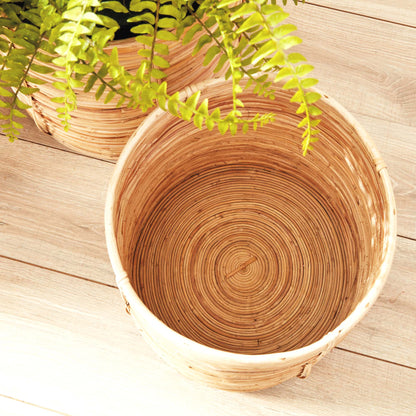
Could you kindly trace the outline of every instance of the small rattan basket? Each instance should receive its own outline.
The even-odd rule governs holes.
[[[57,96],[57,90],[51,85],[57,79],[51,74],[41,74],[35,73],[36,77],[47,82],[38,86],[39,92],[35,93],[30,97],[20,94],[20,99],[31,106],[28,112],[39,128],[69,148],[86,155],[112,160],[117,159],[127,141],[149,112],[144,113],[138,108],[129,107],[125,104],[117,106],[119,97],[114,98],[110,103],[104,103],[105,93],[98,102],[95,97],[96,87],[86,94],[80,89],[77,93],[77,109],[71,113],[70,127],[67,132],[63,126],[56,110],[58,105],[50,100]],[[209,79],[216,75],[212,72],[218,63],[218,59],[213,59],[206,67],[202,64],[206,47],[194,57],[190,54],[201,35],[197,34],[189,44],[183,46],[180,42],[162,41],[169,46],[170,67],[165,70],[169,87],[168,92],[180,91],[188,85]],[[117,48],[120,63],[128,72],[135,73],[140,66],[141,59],[138,53],[140,46],[133,37],[112,42],[106,50],[109,54],[113,48]],[[223,75],[224,69],[216,74]]]
[[[290,93],[283,90],[277,92],[275,101],[264,99],[247,90],[242,93],[247,115],[259,112],[277,112],[276,121],[258,130],[232,136],[199,129],[158,110],[152,113],[129,141],[118,162],[109,187],[106,209],[106,236],[109,253],[121,293],[142,334],[159,354],[185,375],[221,389],[250,391],[269,387],[295,376],[306,377],[313,365],[342,340],[376,300],[386,279],[393,256],[396,233],[396,214],[392,189],[386,167],[368,136],[352,117],[337,103],[325,96],[320,103],[323,113],[320,139],[315,149],[303,158],[295,104],[290,103]],[[216,79],[203,86],[203,94],[213,105],[225,110],[232,109],[230,84]]]

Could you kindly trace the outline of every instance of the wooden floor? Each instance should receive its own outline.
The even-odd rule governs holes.
[[[389,279],[378,301],[365,318],[333,352],[315,366],[307,380],[294,379],[274,388],[254,393],[234,393],[219,391],[188,381],[161,361],[140,336],[131,319],[125,312],[106,252],[103,221],[106,189],[114,164],[79,155],[67,150],[37,130],[29,120],[22,139],[13,144],[0,139],[0,415],[146,415],[173,414],[205,416],[248,415],[318,416],[351,415],[416,415],[416,16],[414,0],[379,0],[369,1],[347,0],[311,0],[309,4],[289,7],[305,43],[300,49],[315,65],[321,88],[350,110],[373,137],[389,168],[394,187],[398,209],[398,236],[396,256]]]

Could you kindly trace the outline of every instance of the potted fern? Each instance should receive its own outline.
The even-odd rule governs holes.
[[[256,114],[249,119],[243,117],[239,108],[245,105],[238,97],[241,79],[248,78],[248,84],[255,84],[255,93],[273,100],[276,88],[293,89],[292,100],[299,104],[298,111],[305,115],[300,125],[303,130],[303,149],[305,153],[316,139],[319,110],[314,104],[320,97],[318,93],[307,90],[318,82],[307,76],[312,69],[301,54],[288,52],[302,40],[292,34],[296,27],[285,22],[288,15],[282,7],[287,1],[252,0],[241,2],[232,0],[133,0],[129,1],[81,0],[9,0],[0,2],[1,19],[0,40],[0,91],[2,111],[2,130],[12,141],[17,138],[22,127],[18,119],[25,116],[22,110],[28,110],[39,126],[67,145],[88,154],[115,159],[144,114],[157,106],[181,118],[192,121],[198,126],[205,124],[211,129],[217,126],[224,134],[228,129],[234,133],[240,125],[244,132],[251,126],[261,125],[271,120],[275,114]],[[212,77],[215,73],[232,79],[233,109],[227,114],[222,114],[205,100],[199,103],[199,91],[183,102],[178,94],[185,86]],[[126,32],[132,36],[124,40],[117,40],[117,34],[125,36]]]

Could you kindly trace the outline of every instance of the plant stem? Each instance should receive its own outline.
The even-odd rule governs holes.
[[[301,84],[301,81],[296,73],[296,70],[292,63],[288,60],[285,54],[283,54],[286,67],[290,68],[293,77],[296,81],[296,85],[298,90],[301,94],[302,105],[304,106],[305,117],[307,121],[306,128],[307,133],[304,140],[303,149],[303,155],[306,155],[307,150],[310,142],[311,136],[311,118],[309,109],[305,93]],[[268,30],[270,38],[274,40],[277,46],[279,43],[279,39],[273,33],[272,29],[260,10],[258,10],[258,14],[260,15],[263,22],[263,26]],[[257,4],[257,8],[259,7]]]
[[[130,100],[132,97],[126,94],[121,92],[116,88],[108,82],[106,81],[104,77],[100,76],[98,72],[94,71],[92,71],[91,74],[95,75],[99,81],[118,95]],[[86,64],[87,64],[86,61],[82,60],[80,60],[81,63]]]
[[[157,33],[159,16],[160,4],[160,0],[157,0],[157,5],[155,17],[154,31],[153,36],[151,48],[151,54],[149,60],[149,70],[148,85],[150,85],[152,76],[151,75],[153,67],[153,62],[155,47],[157,37]]]
[[[15,87],[15,92],[13,96],[13,99],[10,105],[10,110],[13,110],[15,108],[17,99],[18,99],[18,94],[20,91],[28,75],[31,66],[40,47],[41,41],[42,43],[42,38],[43,34],[40,34],[36,44],[35,45],[35,49],[28,63],[17,87]],[[12,111],[10,111],[10,115],[9,120],[12,121]]]
[[[226,50],[223,44],[220,42],[218,40],[213,34],[210,30],[205,24],[195,13],[192,9],[187,6],[187,9],[190,14],[198,21],[210,37],[217,45],[222,51],[224,53],[228,55]],[[242,67],[241,66],[241,71],[252,80],[255,81],[257,80],[250,74]]]
[[[216,20],[222,36],[224,45],[230,64],[232,79],[233,87],[232,85],[233,103],[233,112],[236,113],[237,109],[236,103],[237,97],[236,90],[238,83],[235,77],[236,70],[235,57],[234,57],[232,45],[229,44],[229,38],[227,33],[226,28],[221,19],[221,16],[215,16]]]

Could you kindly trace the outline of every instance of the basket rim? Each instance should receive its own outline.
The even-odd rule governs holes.
[[[138,128],[126,144],[117,162],[108,186],[105,208],[105,235],[109,256],[116,278],[116,282],[123,298],[130,305],[132,314],[136,321],[135,315],[140,312],[140,319],[156,333],[161,335],[171,343],[180,347],[189,349],[194,353],[216,362],[222,362],[226,360],[231,364],[253,365],[253,366],[274,364],[284,361],[287,365],[318,353],[326,354],[362,319],[377,299],[387,279],[393,260],[396,242],[397,226],[397,214],[393,188],[386,166],[373,141],[369,135],[351,113],[337,101],[318,89],[312,89],[321,94],[321,100],[343,116],[354,127],[375,164],[382,167],[378,171],[381,178],[383,191],[389,202],[386,219],[388,224],[386,256],[378,271],[377,276],[372,287],[354,309],[337,327],[315,342],[294,350],[254,355],[242,353],[229,352],[204,345],[185,337],[172,329],[154,315],[145,305],[134,290],[124,269],[118,252],[113,219],[115,200],[115,191],[128,157],[140,138],[141,134],[157,122],[160,117],[166,116],[166,112],[159,108],[153,111]],[[212,86],[228,82],[218,78],[191,85],[181,92],[181,99],[188,97],[198,90],[205,90]]]

